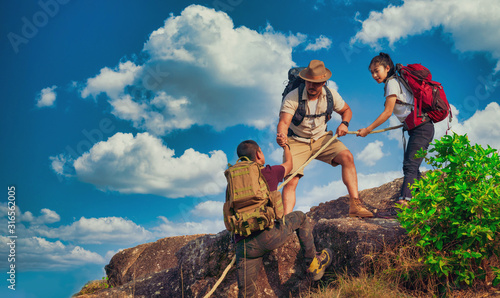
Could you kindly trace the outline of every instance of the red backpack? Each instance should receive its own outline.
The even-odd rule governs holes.
[[[451,122],[452,116],[451,109],[442,86],[439,82],[432,81],[432,76],[429,70],[420,64],[409,64],[405,66],[398,64],[396,66],[396,70],[399,75],[408,88],[413,94],[414,98],[414,108],[404,121],[404,125],[407,130],[410,130],[420,125],[426,121],[424,116],[426,115],[435,123],[439,122],[445,119],[449,116]]]

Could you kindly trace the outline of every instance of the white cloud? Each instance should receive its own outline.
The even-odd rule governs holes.
[[[293,48],[308,39],[304,34],[285,34],[274,31],[270,24],[260,32],[244,27],[235,27],[230,17],[225,13],[201,6],[191,5],[183,10],[179,16],[172,15],[165,20],[164,26],[152,32],[143,49],[148,58],[139,65],[130,61],[121,63],[115,69],[103,68],[97,77],[88,79],[86,86],[81,93],[82,97],[95,96],[101,93],[106,94],[112,107],[112,113],[118,118],[130,121],[135,127],[157,135],[163,135],[177,129],[184,129],[194,125],[210,125],[220,130],[240,123],[258,128],[274,126],[279,108],[281,95],[289,68],[293,66],[292,55]],[[317,46],[325,46],[328,42],[326,38],[320,38]]]
[[[323,49],[328,49],[331,47],[332,41],[328,38],[325,36],[321,35],[320,37],[316,39],[314,43],[311,43],[306,46],[305,50],[308,51],[317,51]]]
[[[136,101],[129,95],[124,95],[109,102],[113,108],[113,114],[120,119],[125,119],[131,121],[134,127],[141,128],[155,135],[162,135],[169,131],[176,129],[187,129],[197,121],[189,115],[189,111],[185,108],[189,103],[188,99],[184,97],[180,98],[175,98],[166,94],[165,92],[159,91],[153,99],[148,103],[144,102],[140,103]]]
[[[379,48],[379,40],[386,38],[391,46],[397,41],[412,35],[418,35],[436,28],[442,28],[444,33],[449,34],[453,40],[456,48],[460,51],[489,52],[496,60],[500,59],[500,35],[497,30],[500,26],[500,7],[497,0],[483,0],[473,1],[461,0],[453,1],[439,0],[407,0],[400,6],[389,5],[381,12],[372,11],[367,19],[362,22],[362,29],[352,38],[351,42],[361,42]],[[498,62],[496,71],[500,70],[500,62]]]
[[[51,160],[51,167],[55,173],[61,176],[66,177],[72,177],[74,174],[74,170],[72,167],[73,159],[63,154],[60,154],[56,156],[51,156],[50,155],[49,160]]]
[[[164,222],[154,229],[156,237],[169,237],[186,235],[203,234],[214,234],[219,232],[226,229],[225,228],[222,216],[220,220],[205,220],[201,222],[184,222],[176,223],[169,221],[166,217],[160,216],[159,218]]]
[[[297,201],[295,209],[307,212],[311,207],[319,205],[319,203],[334,200],[342,196],[347,195],[347,188],[341,180],[335,180],[326,185],[320,186],[316,186],[301,195],[297,194]],[[358,187],[359,191],[366,189],[380,186],[385,183],[392,181],[403,176],[402,171],[391,171],[382,173],[364,174],[358,173]]]
[[[369,166],[371,166],[375,165],[377,161],[381,159],[385,154],[382,150],[383,145],[384,145],[382,141],[377,140],[377,141],[369,143],[363,150],[356,155],[356,160],[360,160]]]
[[[402,148],[402,139],[403,137],[402,132],[402,128],[398,128],[400,129],[396,129],[390,130],[386,133],[388,138],[391,139],[395,140],[399,142],[399,147]],[[392,115],[389,119],[389,122],[387,126],[382,126],[376,129],[382,129],[390,127],[395,127],[401,125],[401,123],[396,116]]]
[[[51,242],[43,238],[37,237],[21,238],[16,239],[16,266],[25,270],[55,270],[68,269],[84,265],[91,263],[96,264],[105,264],[104,258],[97,253],[86,250],[79,246],[65,245],[60,241]],[[10,239],[0,235],[0,251],[3,252],[2,255],[8,255],[7,251],[10,249],[9,244]],[[6,263],[7,258],[0,263]]]
[[[478,143],[485,148],[489,145],[493,148],[500,150],[500,104],[493,102],[486,106],[484,110],[479,110],[475,112],[475,114],[468,119],[462,122],[452,121],[451,126],[451,131],[462,135],[466,133],[472,145],[473,144]],[[436,125],[436,133],[435,138],[440,138],[444,135],[447,128],[447,123],[444,121]],[[459,112],[455,110],[457,116]]]
[[[81,96],[84,98],[91,96],[95,98],[102,93],[106,93],[107,97],[116,98],[121,94],[122,94],[125,87],[132,84],[134,81],[136,76],[141,69],[141,67],[136,65],[132,61],[127,61],[119,64],[114,70],[107,67],[103,68],[96,77],[87,79],[86,85],[81,92]]]
[[[15,207],[15,217],[17,223],[23,222],[28,223],[31,225],[38,225],[51,224],[60,221],[60,217],[58,213],[54,211],[47,208],[44,208],[40,210],[41,215],[37,216],[33,215],[33,213],[29,211],[23,213],[17,204]],[[12,212],[6,204],[0,206],[0,214],[4,214],[7,216],[9,212]],[[21,227],[17,226],[16,229]],[[3,218],[7,220],[7,217]],[[3,222],[1,218],[0,222]]]
[[[482,110],[477,110],[470,118],[463,121],[458,121],[458,116],[460,112],[454,105],[450,105],[453,116],[451,123],[446,119],[438,123],[434,124],[435,133],[434,134],[434,140],[442,138],[446,133],[450,134],[454,132],[461,135],[467,134],[472,145],[473,144],[479,144],[485,148],[489,145],[493,148],[500,150],[500,105],[496,102],[491,102]],[[402,148],[402,139],[401,130],[397,129],[389,132],[387,136],[390,139],[398,141],[401,148]],[[398,125],[399,123],[396,117],[392,116],[389,123],[390,126]],[[408,142],[408,134],[405,133],[406,137]]]
[[[219,218],[219,219],[223,217],[223,206],[224,202],[216,201],[207,201],[200,203],[194,207],[196,208],[190,211],[194,216],[198,217],[209,218]]]
[[[55,102],[57,95],[55,91],[57,87],[57,86],[53,85],[55,86],[45,88],[41,90],[36,99],[36,105],[38,108],[49,107],[53,106]]]
[[[49,228],[45,226],[37,227],[32,227],[32,230],[41,236],[48,238],[55,238],[67,241],[75,241],[84,244],[100,244],[104,243],[123,244],[131,244],[152,239],[152,233],[140,226],[129,220],[117,217],[93,218],[87,218],[83,217],[70,225],[62,226],[55,228]]]
[[[60,220],[60,216],[56,212],[46,208],[42,208],[44,209],[41,209],[41,215],[37,217],[33,216],[31,212],[26,212],[24,221],[26,221],[33,225],[45,224],[49,224],[57,222],[61,221]]]
[[[272,150],[269,156],[270,161],[271,161],[275,164],[279,164],[283,163],[283,149],[280,147],[278,145],[276,149],[276,147],[272,147],[271,150]],[[267,158],[266,156],[266,160],[267,162]]]
[[[472,144],[477,143],[486,148],[487,145],[500,150],[500,105],[496,102],[492,102],[486,106],[484,110],[477,110],[470,118],[463,121],[458,121],[458,116],[460,112],[454,105],[450,105],[452,110],[453,119],[449,124],[447,119],[435,124],[435,132],[434,139],[439,139],[446,134],[447,130],[449,134],[454,132],[462,135],[467,134]],[[389,139],[397,140],[402,148],[402,138],[401,131],[399,128],[398,130],[390,131],[388,135]],[[390,126],[397,125],[399,122],[393,115],[390,119]],[[451,128],[448,130],[448,126]]]
[[[124,249],[120,249],[118,250],[111,250],[106,252],[105,257],[104,257],[107,263],[109,263],[109,262],[114,255],[123,250]]]
[[[93,184],[102,190],[109,190],[124,193],[153,194],[171,198],[176,198],[188,196],[203,196],[220,193],[227,184],[223,173],[227,164],[227,156],[220,150],[210,152],[210,155],[200,153],[192,149],[187,149],[181,156],[175,157],[175,152],[163,144],[162,140],[146,133],[138,134],[134,138],[133,134],[117,133],[106,141],[98,142],[87,152],[78,158],[69,166],[61,165],[65,160],[55,157],[50,158],[58,162],[52,167],[56,173],[60,173],[64,167],[73,168],[78,179],[84,182]]]

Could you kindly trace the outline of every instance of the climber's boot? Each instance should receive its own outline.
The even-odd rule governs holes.
[[[330,249],[326,248],[321,251],[321,253],[316,254],[307,270],[308,272],[312,277],[314,281],[320,280],[323,276],[327,267],[331,264],[332,260],[332,252]]]
[[[350,198],[350,202],[349,215],[351,217],[370,218],[374,216],[372,212],[363,207],[361,202],[359,198]]]

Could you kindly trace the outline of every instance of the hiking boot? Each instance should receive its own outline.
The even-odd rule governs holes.
[[[395,206],[397,207],[395,208],[402,209],[408,207],[409,202],[410,201],[405,199],[401,199],[397,201]]]
[[[349,216],[352,217],[370,218],[374,216],[372,212],[368,211],[367,209],[363,207],[359,198],[351,198],[350,201]]]
[[[327,267],[331,264],[332,260],[332,252],[330,249],[326,248],[321,251],[321,253],[317,254],[316,254],[307,270],[307,272],[311,274],[314,281],[316,281],[320,280],[323,276]]]

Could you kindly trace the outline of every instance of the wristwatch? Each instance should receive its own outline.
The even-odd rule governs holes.
[[[347,126],[345,127],[349,127],[349,122],[347,121],[342,121],[341,123],[345,125]]]

